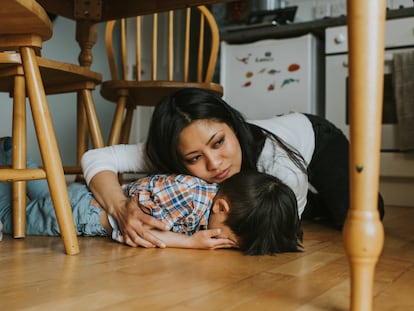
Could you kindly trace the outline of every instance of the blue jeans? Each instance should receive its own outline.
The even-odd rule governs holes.
[[[27,190],[28,202],[26,206],[26,235],[40,235],[59,236],[60,232],[55,213],[53,203],[50,196],[48,184],[46,180],[27,181]],[[101,208],[91,205],[92,194],[85,184],[73,183],[68,186],[68,192],[73,215],[76,233],[80,236],[106,236],[108,235],[105,229],[100,223]],[[3,224],[3,232],[11,235],[13,227],[11,183],[5,182],[0,182],[0,220]],[[11,155],[0,149],[0,165],[9,164]],[[38,166],[29,160],[27,166],[33,168]]]

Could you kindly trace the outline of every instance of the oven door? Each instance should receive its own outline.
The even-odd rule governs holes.
[[[348,78],[348,54],[340,54],[338,55],[326,55],[326,118],[332,122],[341,129],[349,138],[349,115]],[[392,59],[393,53],[405,51],[410,49],[398,49],[385,51],[384,74],[383,118],[382,122],[381,151],[398,151],[396,140],[398,134],[396,108],[392,78]]]

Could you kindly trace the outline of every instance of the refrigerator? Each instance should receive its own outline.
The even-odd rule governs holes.
[[[220,69],[220,82],[224,89],[223,98],[232,106],[242,112],[247,119],[260,119],[291,112],[303,112],[324,116],[322,92],[323,82],[323,51],[317,38],[310,33],[299,37],[284,39],[272,39],[240,44],[230,44],[224,41],[221,42]]]

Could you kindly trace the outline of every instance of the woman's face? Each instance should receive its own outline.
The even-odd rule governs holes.
[[[238,140],[234,132],[227,124],[220,122],[208,120],[196,120],[181,131],[179,138],[177,148],[183,160],[184,165],[191,174],[204,180],[213,183],[219,183],[241,171],[242,157],[241,147]]]

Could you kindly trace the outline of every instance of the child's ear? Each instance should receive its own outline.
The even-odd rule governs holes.
[[[225,213],[225,214],[229,213],[230,209],[230,207],[227,201],[223,198],[217,198],[214,202],[212,209],[212,212],[217,214],[218,213]]]

